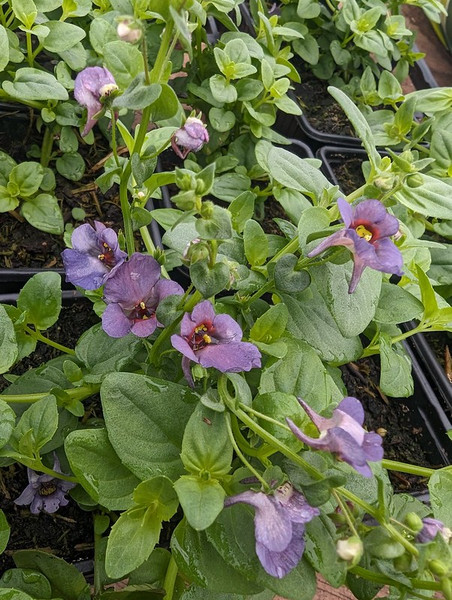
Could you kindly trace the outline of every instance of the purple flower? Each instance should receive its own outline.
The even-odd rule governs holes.
[[[450,529],[446,527],[442,521],[429,517],[425,517],[427,518],[422,519],[423,526],[421,531],[418,534],[416,541],[423,543],[427,543],[434,540],[439,532],[448,543],[452,535],[452,533]]]
[[[302,494],[293,488],[294,487],[288,482],[275,490],[273,495],[267,495],[262,492],[247,491],[226,499],[224,503],[226,507],[236,503],[247,503],[255,508],[254,527],[255,525],[256,553],[265,571],[274,577],[282,578],[290,572],[298,563],[303,555],[305,544],[303,536],[305,531],[305,524],[320,514],[319,510],[310,506]]]
[[[248,371],[253,368],[261,366],[261,355],[258,349],[253,344],[241,341],[243,334],[239,324],[227,314],[216,315],[210,301],[206,300],[195,306],[191,314],[185,313],[181,323],[181,335],[173,335],[170,340],[174,348],[183,354],[182,366],[186,379],[192,387],[193,382],[190,372],[190,360],[198,363],[207,368],[213,367],[222,372],[235,372]]]
[[[370,267],[376,270],[397,275],[402,275],[403,259],[401,253],[389,237],[397,233],[399,226],[397,218],[389,214],[384,206],[380,201],[372,199],[363,201],[353,208],[341,197],[337,203],[346,228],[333,234],[321,242],[314,250],[309,253],[308,257],[316,256],[331,246],[338,246],[342,245],[348,247],[353,254],[354,267],[349,286],[349,294],[354,292],[365,268]]]
[[[375,433],[367,433],[362,426],[364,419],[364,410],[359,400],[352,397],[345,397],[334,411],[331,418],[322,417],[311,409],[305,402],[298,398],[300,403],[321,434],[318,439],[306,436],[288,417],[286,420],[293,433],[304,443],[313,448],[337,454],[340,459],[346,462],[364,476],[371,477],[372,473],[367,461],[378,461],[383,458],[382,437]]]
[[[48,513],[53,513],[57,511],[60,506],[66,506],[69,501],[64,495],[77,484],[57,478],[47,474],[38,475],[34,470],[27,468],[27,471],[29,483],[20,496],[14,502],[18,505],[30,505],[30,513],[37,514],[42,511]],[[61,474],[60,463],[55,453],[53,470]]]
[[[102,109],[101,98],[107,97],[114,91],[118,90],[114,77],[108,69],[101,67],[87,67],[78,74],[74,83],[74,97],[80,105],[87,108],[87,121],[81,136],[85,137],[91,130],[97,121],[97,115]]]
[[[202,148],[204,144],[209,142],[209,136],[206,127],[202,121],[195,117],[188,117],[183,127],[177,130],[172,137],[171,144],[174,151],[180,158],[185,159],[190,151],[197,152]]]
[[[104,296],[107,306],[102,316],[102,327],[109,336],[117,338],[125,336],[130,332],[139,337],[146,337],[152,334],[157,326],[161,326],[156,317],[156,310],[161,300],[170,295],[175,294],[182,295],[184,292],[180,285],[173,281],[160,278],[161,268],[158,262],[151,256],[134,253],[128,262],[123,263],[107,281],[104,288]]]
[[[107,228],[101,223],[96,221],[93,228],[90,224],[84,224],[76,228],[72,234],[72,249],[67,249],[62,252],[63,261],[66,272],[66,280],[86,290],[98,289],[114,273],[118,266],[122,264],[127,257],[126,253],[119,248],[117,235],[113,229]]]

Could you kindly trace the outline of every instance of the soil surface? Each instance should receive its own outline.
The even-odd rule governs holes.
[[[332,152],[328,154],[328,162],[335,175],[341,190],[347,195],[355,190],[365,183],[364,175],[362,171],[363,157],[361,156],[353,156],[353,154],[343,154],[339,152]]]
[[[86,163],[86,171],[82,180],[75,182],[65,179],[54,170],[56,177],[56,189],[54,193],[61,207],[65,224],[70,223],[75,227],[85,222],[92,224],[95,219],[118,231],[122,226],[122,216],[117,186],[113,186],[104,196],[95,183],[95,178],[102,174],[104,159],[111,153],[108,143],[102,136],[98,136],[94,145],[90,146],[81,141],[79,149]],[[33,227],[15,211],[11,213],[1,213],[0,218],[0,268],[62,268],[61,253],[66,246],[62,236],[45,233]],[[33,112],[19,111],[4,112],[0,109],[0,149],[5,151],[17,161],[28,160],[27,151],[32,143],[40,144],[40,139],[35,128]],[[72,208],[82,208],[86,215],[84,221],[76,221],[72,216]]]
[[[383,436],[384,458],[435,468],[442,466],[440,458],[436,454],[433,442],[416,408],[416,397],[404,398],[388,398],[379,388],[378,384],[380,372],[378,359],[368,358],[341,367],[344,382],[349,394],[360,399],[364,407],[365,413],[365,427],[370,431],[375,431]],[[425,490],[427,481],[419,477],[391,471],[390,476],[396,492],[410,492]]]

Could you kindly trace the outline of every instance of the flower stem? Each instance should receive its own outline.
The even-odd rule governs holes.
[[[356,566],[350,569],[350,572],[365,579],[386,585],[393,586],[397,584],[401,585],[383,574],[370,571],[360,566]],[[411,580],[414,587],[419,589],[434,590],[441,590],[441,582],[414,579]]]
[[[358,533],[353,522],[352,517],[348,508],[345,502],[344,503],[337,491],[333,489],[332,493],[341,509],[344,516],[347,522],[352,533],[357,537],[359,537]]]
[[[38,341],[40,341],[60,351],[72,355],[76,355],[74,350],[56,342],[51,340],[44,336],[38,331],[34,330],[27,326],[25,326],[24,331],[29,335]]]
[[[382,459],[382,466],[387,469],[399,472],[411,474],[429,478],[437,471],[434,469],[420,466],[387,459]]]
[[[163,586],[165,593],[163,600],[172,600],[176,580],[178,573],[178,568],[173,556],[171,556],[168,565]]]
[[[9,403],[28,404],[35,403],[48,396],[52,392],[47,392],[24,394],[2,394],[1,399],[5,402]],[[100,384],[87,384],[77,388],[72,388],[61,390],[72,399],[76,399],[82,401],[100,391]]]
[[[53,145],[53,135],[50,127],[48,125],[45,129],[41,150],[40,164],[44,167],[47,167],[49,163]]]
[[[264,414],[257,411],[251,407],[246,405],[242,403],[239,403],[239,407],[247,412],[251,413],[258,418],[264,420],[284,429],[289,432],[291,431],[289,427],[285,424]]]
[[[270,487],[260,474],[249,462],[245,457],[240,448],[234,436],[231,426],[231,415],[228,413],[226,413],[226,424],[228,432],[229,437],[232,445],[237,455],[245,466],[260,482],[265,490],[268,491]]]
[[[47,467],[41,463],[35,470],[36,470],[51,476],[54,478],[75,483],[78,483],[78,479],[75,477],[67,475],[64,474],[54,470]]]
[[[360,187],[347,196],[346,195],[345,199],[348,203],[352,203],[355,200],[363,195],[364,191],[368,184],[369,183],[366,183]]]

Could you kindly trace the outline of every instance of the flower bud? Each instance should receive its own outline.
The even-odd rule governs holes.
[[[139,42],[142,37],[143,33],[141,25],[138,21],[130,18],[124,18],[118,23],[117,30],[117,34],[120,40],[133,44]]]
[[[362,542],[358,536],[354,536],[345,540],[339,540],[336,547],[337,553],[341,559],[351,563],[352,565],[356,565],[360,560],[363,554],[363,546]]]
[[[406,516],[404,520],[405,524],[412,530],[417,533],[422,530],[423,526],[423,523],[421,518],[416,513],[412,512],[411,512],[406,515]]]
[[[387,174],[389,175],[382,175],[378,177],[373,181],[373,185],[379,189],[383,191],[388,191],[392,189],[394,184],[394,177],[395,176]]]
[[[183,126],[175,132],[172,138],[171,143],[173,150],[180,158],[185,159],[189,152],[198,152],[205,144],[209,142],[209,135],[203,122],[198,117],[189,117]]]
[[[424,184],[424,179],[422,175],[418,173],[412,175],[410,175],[406,178],[406,182],[409,187],[411,188],[415,188],[419,187]]]
[[[212,218],[214,209],[214,204],[210,201],[205,201],[202,205],[200,213],[203,218],[208,219]]]
[[[431,560],[428,565],[431,572],[436,575],[440,577],[442,577],[448,573],[448,569],[447,568],[443,562],[439,560]]]

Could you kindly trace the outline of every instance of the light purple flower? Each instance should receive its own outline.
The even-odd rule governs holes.
[[[282,578],[290,572],[299,562],[304,552],[305,542],[303,537],[305,530],[305,524],[320,514],[319,510],[310,506],[302,494],[293,488],[294,487],[288,482],[275,490],[272,496],[262,492],[246,491],[225,500],[225,507],[238,503],[247,503],[255,508],[254,526],[255,526],[256,553],[265,571],[270,575],[277,578]]]
[[[193,383],[190,371],[190,360],[198,363],[207,368],[213,367],[222,372],[235,372],[248,371],[253,368],[261,366],[261,355],[257,347],[248,342],[241,342],[243,334],[237,322],[227,314],[216,315],[213,307],[210,301],[206,300],[195,306],[191,314],[185,313],[181,323],[181,334],[171,336],[171,342],[174,348],[183,354],[182,366],[186,379],[192,387]]]
[[[107,97],[114,91],[118,90],[114,77],[108,69],[101,67],[87,67],[76,76],[74,84],[74,97],[80,105],[87,108],[87,121],[81,136],[85,137],[91,130],[97,121],[97,114],[101,111],[102,107],[101,98]]]
[[[402,275],[403,258],[399,250],[388,237],[397,234],[399,227],[397,218],[389,214],[384,206],[380,201],[372,199],[363,201],[353,208],[343,199],[339,198],[338,205],[342,219],[345,224],[345,229],[334,233],[321,242],[314,250],[309,253],[307,257],[313,257],[319,254],[331,246],[346,246],[353,254],[354,267],[349,286],[349,294],[354,292],[365,268],[370,267],[376,270],[397,275]]]
[[[422,530],[418,533],[416,541],[422,543],[427,543],[434,540],[439,532],[448,543],[452,535],[451,530],[445,526],[443,522],[437,519],[431,517],[427,517],[422,520],[423,526]]]
[[[123,263],[107,281],[104,288],[104,296],[107,306],[102,316],[102,327],[109,336],[117,338],[122,337],[131,332],[139,337],[146,337],[152,334],[157,326],[161,326],[156,317],[156,310],[161,300],[170,295],[175,294],[181,295],[184,293],[182,287],[174,281],[161,279],[161,268],[159,264],[152,256],[134,253],[128,262]]]
[[[40,475],[28,467],[27,471],[29,483],[20,496],[14,502],[18,505],[30,505],[30,513],[37,514],[42,511],[48,513],[53,513],[57,511],[60,506],[66,506],[69,501],[66,497],[65,494],[76,485],[75,483],[52,477],[51,475],[45,474]],[[54,461],[53,470],[62,474],[58,457],[54,453]]]
[[[67,249],[61,252],[66,273],[66,280],[86,290],[98,289],[115,271],[127,258],[127,254],[119,248],[117,235],[113,229],[109,228],[99,222],[95,221],[94,228],[89,224],[84,224],[76,228],[72,234],[72,249]]]
[[[183,126],[175,132],[171,140],[171,144],[174,151],[180,158],[185,159],[190,151],[196,152],[200,150],[205,144],[209,142],[209,136],[205,124],[199,119],[195,117],[189,117]]]
[[[297,398],[301,405],[320,432],[319,438],[310,438],[287,417],[286,420],[293,433],[304,443],[317,450],[322,450],[336,454],[342,460],[348,463],[361,474],[366,477],[372,477],[372,472],[367,461],[380,461],[383,457],[382,438],[378,434],[366,432],[362,426],[364,421],[364,410],[359,400],[353,397],[345,397],[335,409],[331,418],[322,417],[314,411],[302,400]]]

